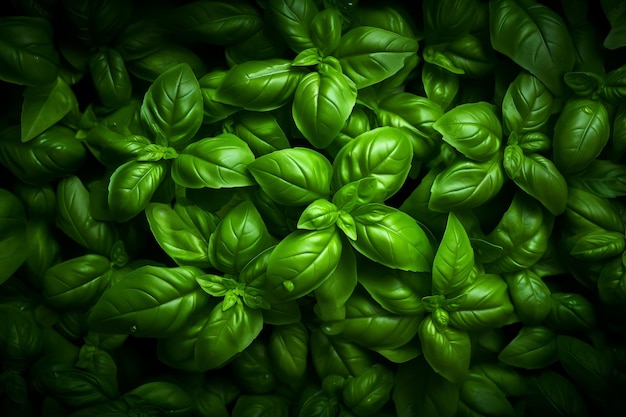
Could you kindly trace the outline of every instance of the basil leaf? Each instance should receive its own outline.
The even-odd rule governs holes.
[[[422,315],[425,310],[421,299],[429,292],[430,278],[428,273],[419,273],[407,272],[395,269],[387,268],[374,262],[366,262],[360,261],[358,268],[358,283],[362,285],[372,298],[386,310],[397,315]]]
[[[508,288],[505,281],[498,275],[492,274],[478,276],[473,282],[460,290],[463,295],[455,308],[449,312],[449,325],[457,329],[470,331],[501,327],[512,322],[514,318],[514,308],[509,296]]]
[[[122,0],[95,0],[95,2],[87,3],[81,0],[64,0],[63,5],[67,16],[75,29],[75,36],[84,44],[88,46],[102,45],[106,44],[116,37],[126,24],[131,16],[132,5]]]
[[[560,215],[565,211],[567,203],[568,187],[565,179],[551,160],[539,154],[524,155],[523,149],[516,145],[510,145],[505,148],[504,157],[504,167],[507,174],[521,189],[538,200],[554,215]]]
[[[377,189],[371,201],[380,203],[398,192],[408,175],[411,166],[412,154],[412,147],[410,139],[404,131],[391,127],[380,127],[361,134],[342,148],[334,159],[332,178],[332,186],[334,190],[338,190],[346,184],[366,178],[373,178],[377,180]]]
[[[339,215],[339,210],[334,204],[324,199],[319,199],[309,204],[300,217],[297,226],[299,229],[312,230],[320,230],[334,225],[338,219]]]
[[[312,362],[317,373],[322,378],[331,375],[337,375],[346,377],[359,375],[366,369],[373,365],[374,363],[367,350],[355,344],[340,338],[326,335],[321,329],[317,328],[311,329],[310,348]]]
[[[89,192],[78,177],[72,176],[63,179],[58,183],[56,191],[57,199],[57,210],[56,225],[68,236],[84,248],[104,256],[109,256],[110,252],[118,238],[118,232],[113,223],[95,220],[90,213],[89,206],[90,197]]]
[[[519,368],[528,369],[540,369],[548,366],[555,362],[558,358],[558,353],[556,341],[556,334],[549,327],[543,326],[523,326],[518,333],[504,348],[498,355],[498,359],[505,364]]]
[[[414,219],[405,213],[391,207],[375,203],[369,203],[355,209],[352,215],[355,222],[357,239],[350,242],[354,248],[370,259],[388,267],[417,272],[427,272],[431,270],[434,253],[429,240],[425,232]]]
[[[214,123],[225,119],[229,116],[238,112],[241,108],[225,104],[217,100],[217,89],[228,72],[226,70],[214,69],[203,76],[198,80],[203,101],[203,110],[204,114],[203,123],[208,124]],[[236,131],[238,136],[240,136]]]
[[[354,252],[345,246],[345,239],[342,243],[342,251],[337,267],[329,279],[316,289],[314,293],[317,304],[315,305],[314,310],[317,316],[324,321],[341,320],[345,319],[345,305],[354,291],[357,285],[357,261]]]
[[[424,356],[432,368],[434,370],[450,382],[457,383],[464,380],[469,369],[471,349],[469,334],[467,332],[449,327],[440,329],[430,314],[421,321],[419,328],[419,336],[421,343]]]
[[[535,200],[524,194],[517,193],[509,207],[494,230],[487,237],[488,242],[504,248],[498,259],[485,265],[485,269],[491,273],[514,272],[529,268],[542,258],[548,248],[548,239],[552,230],[553,221],[545,216],[541,208]]]
[[[309,331],[303,323],[297,323],[286,325],[274,327],[269,339],[268,345],[270,358],[275,365],[277,376],[282,380],[286,382],[291,383],[302,380],[307,370],[309,346]]]
[[[389,401],[394,382],[394,376],[392,372],[381,364],[376,364],[356,377],[347,379],[342,392],[343,403],[357,415],[364,416],[376,415],[385,405]]]
[[[256,7],[251,4],[241,3],[232,3],[224,1],[194,1],[189,3],[179,6],[168,15],[167,24],[172,32],[182,40],[222,45],[238,42],[247,38],[256,32],[261,28],[263,21]]]
[[[209,258],[213,266],[223,272],[230,274],[238,274],[248,262],[274,243],[258,211],[251,201],[246,200],[230,210],[217,226],[209,241],[208,252]]]
[[[14,194],[3,188],[0,188],[0,255],[0,285],[10,278],[13,274],[27,258],[30,252],[27,237],[27,222],[26,215],[23,204]]]
[[[146,215],[152,234],[161,248],[179,265],[188,265],[203,268],[212,266],[208,254],[209,233],[217,227],[218,219],[211,214],[208,230],[199,227],[188,217],[181,213],[180,203],[176,202],[173,209],[169,204],[159,203],[149,203],[145,210]]]
[[[418,43],[416,39],[403,36],[387,30],[374,27],[362,26],[351,29],[343,35],[335,54],[338,59],[345,74],[353,80],[358,90],[377,83],[390,77],[399,71],[404,65],[405,60],[418,51]]]
[[[388,312],[368,296],[355,292],[346,303],[346,316],[344,320],[325,322],[321,329],[327,334],[340,336],[347,340],[370,349],[393,349],[401,347],[410,342],[417,333],[421,317],[417,315],[401,316]]]
[[[195,363],[199,370],[204,371],[220,368],[236,355],[248,347],[261,331],[263,326],[263,320],[261,311],[257,309],[251,309],[241,302],[236,303],[230,308],[223,310],[223,301],[214,307],[205,324],[199,332],[194,352]]]
[[[494,49],[509,57],[520,66],[535,76],[557,96],[563,95],[564,89],[563,74],[572,71],[575,61],[575,52],[572,40],[565,24],[560,16],[548,7],[531,0],[497,0],[490,2],[489,18],[491,42]],[[532,54],[525,54],[527,50],[536,51]]]
[[[449,0],[438,1],[434,0],[425,0],[422,5],[424,20],[424,29],[425,35],[429,41],[440,41],[453,40],[465,34],[469,33],[477,21],[480,14],[480,5],[478,1],[474,0],[467,1]]]
[[[155,136],[166,140],[170,146],[180,149],[190,141],[202,124],[203,104],[199,83],[191,68],[188,64],[182,63],[168,69],[156,78],[146,93],[141,108],[141,117],[147,128]]]
[[[92,55],[89,61],[89,67],[96,91],[101,102],[106,106],[112,108],[117,108],[122,106],[130,100],[132,92],[132,84],[122,56],[113,48],[105,48]]]
[[[480,161],[485,161],[490,159],[499,151],[502,134],[502,128],[492,105],[485,102],[468,103],[457,106],[443,115],[433,124],[433,128],[442,134],[444,140],[469,159]]]
[[[215,137],[198,140],[185,147],[178,155],[172,165],[172,178],[178,185],[188,188],[210,188],[214,189],[244,187],[254,184],[246,166],[254,160],[254,155],[245,142],[233,134],[223,133]]]
[[[626,65],[622,65],[622,66],[608,73],[602,83],[602,85],[599,92],[601,98],[614,105],[621,105],[626,95]]]
[[[250,148],[256,157],[259,157],[281,149],[289,148],[290,144],[285,133],[275,117],[270,113],[242,111],[237,115],[235,123],[233,127],[233,133],[247,143]]]
[[[504,131],[507,135],[513,132],[520,134],[525,133],[534,132],[542,129],[547,123],[552,111],[554,101],[553,96],[550,92],[539,79],[525,71],[522,71],[509,86],[505,94],[502,104]]]
[[[605,354],[604,350],[598,349],[587,343],[575,337],[564,335],[559,335],[556,340],[560,363],[564,367],[567,374],[582,388],[590,392],[601,393],[611,389],[610,385],[611,377],[614,368],[610,356]]]
[[[111,176],[108,188],[108,204],[114,219],[121,223],[129,220],[141,213],[148,205],[156,191],[167,175],[167,166],[165,161],[150,162],[130,161],[122,165],[115,170]]]
[[[393,394],[393,399],[398,417],[413,417],[416,410],[421,410],[425,415],[443,417],[456,417],[459,404],[459,389],[457,385],[452,383],[431,368],[430,364],[421,356],[398,368]]]
[[[292,206],[304,205],[320,198],[327,198],[330,193],[330,180],[332,169],[330,162],[321,154],[309,148],[296,147],[277,151],[260,157],[248,164],[249,171],[265,192],[277,203]]]
[[[172,268],[149,266],[143,266],[127,274],[123,279],[106,290],[99,299],[89,314],[88,321],[90,328],[98,332],[107,333],[131,334],[138,337],[165,337],[173,335],[184,327],[188,319],[197,311],[201,310],[207,303],[207,297],[196,282],[195,277],[202,275],[202,271],[191,266]]]
[[[315,46],[311,38],[311,24],[314,18],[318,13],[318,9],[314,0],[269,0],[267,3],[267,15],[269,20],[277,29],[287,44],[293,51],[298,52]]]
[[[495,158],[484,162],[477,162],[466,160],[458,160],[438,174],[435,178],[431,188],[431,193],[428,207],[431,211],[446,212],[463,208],[475,208],[489,201],[499,192],[504,180],[501,158],[498,153]]]
[[[445,295],[453,293],[464,286],[470,277],[474,267],[474,253],[467,233],[463,225],[458,219],[454,213],[450,213],[442,240],[436,252],[433,263],[432,282],[432,294],[436,295],[438,294]]]
[[[523,270],[515,273],[505,275],[505,279],[507,283],[516,314],[523,323],[529,325],[538,325],[546,318],[549,313],[552,306],[551,292],[549,288],[539,275],[530,270]]]
[[[328,8],[321,11],[315,15],[311,22],[310,31],[311,42],[326,56],[331,55],[335,50],[339,44],[342,30],[343,17],[340,11],[336,8]]]
[[[546,370],[537,376],[529,378],[529,396],[530,400],[527,405],[529,411],[533,413],[543,413],[568,415],[582,417],[588,415],[587,406],[583,399],[583,397],[577,388],[569,379],[554,371],[550,370]]]
[[[0,18],[0,52],[0,79],[7,82],[24,85],[44,87],[54,82],[59,72],[59,55],[53,44],[53,27],[47,19],[36,17],[12,16]]]
[[[439,105],[429,99],[405,92],[401,92],[388,95],[379,102],[377,108],[376,112],[381,125],[394,127],[403,129],[411,139],[414,155],[417,160],[425,160],[431,157],[441,141],[441,135],[434,128],[434,123],[444,114]]]
[[[626,168],[622,165],[606,160],[597,159],[592,162],[583,170],[579,173],[569,176],[567,180],[572,187],[592,193],[599,197],[606,199],[610,199],[618,197],[626,196]]]
[[[437,65],[429,63],[425,63],[422,68],[422,81],[426,95],[429,99],[436,103],[444,110],[448,109],[453,103],[458,92],[460,83],[457,75]]]
[[[476,413],[477,414],[487,415],[491,413],[500,416],[505,416],[512,417],[516,416],[515,410],[505,395],[498,387],[498,386],[485,376],[470,372],[467,379],[462,384],[460,390],[460,394],[459,413],[469,415]]]
[[[10,170],[12,174],[25,183],[32,185],[42,185],[72,174],[80,168],[87,156],[84,147],[80,141],[75,138],[75,132],[71,129],[57,124],[49,128],[27,143],[23,143],[20,138],[19,126],[15,125],[0,132],[0,160],[4,166]]]
[[[22,126],[21,138],[22,142],[28,142],[62,119],[74,108],[78,106],[77,100],[72,90],[66,82],[61,78],[57,78],[57,80],[46,86],[29,86],[24,89],[24,101],[22,106],[21,119],[21,128]]]
[[[126,62],[128,71],[134,76],[142,80],[153,82],[165,72],[181,64],[187,64],[192,70],[194,76],[198,78],[207,73],[207,69],[203,60],[194,52],[188,48],[170,41],[165,41],[158,44],[157,49],[149,54],[138,59]]]
[[[109,285],[111,274],[111,261],[104,256],[93,254],[88,254],[59,263],[53,266],[46,271],[43,282],[42,293],[47,302],[54,307],[61,310],[85,309],[93,305]]]
[[[275,301],[283,302],[297,299],[320,287],[332,274],[338,266],[342,250],[340,236],[336,228],[332,227],[316,231],[295,231],[282,240],[274,249],[269,256],[267,269],[268,285],[263,289],[270,302]]]
[[[596,316],[593,306],[589,300],[582,295],[577,293],[553,292],[552,297],[553,301],[551,310],[546,319],[546,324],[557,330],[565,332],[586,331],[596,326]]]
[[[357,92],[354,84],[346,75],[334,70],[327,70],[318,72],[311,72],[302,78],[295,92],[292,108],[292,113],[295,124],[306,139],[316,148],[325,148],[334,140],[345,124],[356,102]]]
[[[559,117],[554,128],[553,145],[553,160],[558,169],[565,175],[578,172],[585,168],[598,157],[608,142],[610,134],[610,125],[607,108],[600,102],[587,99],[576,99],[568,102]]]
[[[243,108],[247,110],[262,111],[275,110],[289,102],[292,98],[297,87],[306,71],[300,68],[292,66],[291,61],[275,58],[261,61],[248,61],[234,66],[225,75],[216,91],[215,99],[226,104]]]

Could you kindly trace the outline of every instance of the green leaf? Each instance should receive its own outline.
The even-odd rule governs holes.
[[[291,384],[302,380],[307,370],[309,346],[309,331],[302,322],[292,324],[274,327],[269,339],[268,345],[270,357],[274,365],[277,374],[280,379]]]
[[[57,124],[52,126],[27,143],[23,143],[20,139],[20,130],[18,124],[0,131],[0,162],[7,168],[20,180],[31,185],[38,185],[47,184],[58,179],[72,174],[80,168],[86,157],[85,147],[75,136],[75,132],[71,129]]]
[[[313,230],[320,230],[334,225],[339,217],[339,212],[337,207],[332,203],[324,199],[319,199],[309,204],[300,217],[297,225],[298,229]]]
[[[311,22],[310,31],[311,40],[316,47],[318,49],[326,56],[333,54],[340,42],[343,22],[343,16],[338,8],[326,8],[315,15]]]
[[[57,80],[50,84],[45,86],[29,86],[24,89],[24,101],[22,106],[21,119],[21,128],[22,126],[21,138],[22,142],[28,142],[59,121],[73,109],[78,106],[77,100],[72,90],[62,78],[57,78]]]
[[[212,266],[208,255],[209,232],[213,231],[217,226],[218,221],[217,217],[209,213],[210,219],[209,230],[196,226],[190,218],[181,213],[181,204],[177,201],[173,209],[169,204],[159,203],[149,203],[145,210],[146,215],[152,234],[161,248],[179,265],[188,265],[205,268]]]
[[[203,117],[203,103],[199,83],[190,66],[184,62],[171,67],[156,78],[146,93],[141,108],[141,118],[147,128],[155,137],[167,140],[168,144],[177,149],[184,147],[193,137],[201,126]]]
[[[86,309],[95,303],[110,283],[112,265],[110,260],[104,256],[93,254],[88,254],[61,262],[51,267],[46,271],[43,282],[42,293],[47,302],[54,307],[61,310]]]
[[[436,324],[432,316],[431,314],[423,319],[419,326],[419,336],[421,343],[424,356],[432,368],[434,370],[450,382],[457,383],[464,380],[469,369],[471,349],[470,339],[467,332],[449,327],[440,329]]]
[[[618,197],[626,196],[626,166],[606,160],[596,159],[588,165],[585,169],[574,175],[568,176],[567,180],[571,187],[577,188],[594,194],[604,199],[612,199]]]
[[[297,231],[293,232],[281,241],[270,254],[268,260],[267,274],[269,282],[263,289],[270,302],[276,301],[283,302],[297,299],[320,287],[332,274],[338,266],[342,250],[340,236],[335,227],[314,231]]]
[[[549,313],[552,306],[551,292],[549,288],[539,275],[530,270],[526,269],[515,273],[505,275],[505,279],[507,283],[516,314],[523,323],[529,325],[538,325],[546,318]]]
[[[185,41],[198,42],[212,44],[225,45],[239,42],[251,36],[262,27],[263,20],[257,8],[253,5],[239,2],[215,1],[204,1],[200,0],[188,3],[177,7],[168,15],[167,24],[176,36]]]
[[[470,277],[474,266],[474,252],[467,233],[463,225],[458,219],[454,213],[450,213],[448,217],[447,225],[441,242],[436,252],[433,265],[432,290],[432,294],[438,294],[445,295],[453,293],[464,286]]]
[[[54,82],[59,72],[59,55],[53,43],[53,27],[47,19],[36,17],[18,16],[0,17],[0,68],[0,80],[12,83],[33,86],[44,87]]]
[[[577,293],[553,292],[551,295],[553,300],[551,309],[546,319],[546,324],[556,329],[564,332],[583,331],[588,331],[596,326],[596,316],[594,307],[589,300],[582,295]]]
[[[314,308],[316,315],[325,321],[338,320],[343,320],[345,317],[345,305],[354,291],[357,285],[357,261],[353,250],[346,247],[342,247],[341,256],[337,267],[329,279],[316,289],[314,294],[317,302]]]
[[[96,91],[100,100],[106,107],[115,108],[121,107],[130,100],[132,92],[132,87],[131,80],[124,61],[121,55],[114,48],[104,48],[91,55],[89,62],[90,73],[93,80]]]
[[[26,214],[22,203],[14,194],[3,188],[0,188],[0,277],[0,285],[10,278],[13,274],[28,257],[30,250],[28,243]]]
[[[263,319],[261,311],[257,309],[251,309],[241,302],[237,302],[233,307],[226,310],[222,309],[222,301],[211,312],[205,324],[200,331],[194,351],[195,364],[200,371],[206,371],[222,367],[236,355],[248,347],[261,331],[263,326]]]
[[[413,315],[420,315],[424,313],[424,306],[421,300],[429,291],[430,281],[430,277],[428,273],[420,273],[408,272],[384,267],[377,263],[360,261],[358,269],[358,282],[362,285],[372,298],[386,310],[395,314],[408,316]]]
[[[93,0],[90,2],[85,2],[81,0],[64,0],[63,3],[65,13],[74,28],[74,32],[77,39],[87,46],[97,46],[106,44],[113,40],[125,26],[131,16],[132,5],[122,0]]]
[[[453,328],[471,331],[501,327],[514,321],[514,308],[510,298],[506,283],[499,275],[487,274],[478,277],[471,283],[460,290],[461,294],[460,300],[449,313],[449,323]]]
[[[602,8],[610,24],[611,28],[603,42],[604,47],[611,50],[615,50],[626,45],[625,35],[626,27],[626,6],[618,0],[605,0],[601,2]]]
[[[610,134],[610,123],[607,109],[601,102],[588,99],[576,99],[568,102],[559,117],[554,128],[553,147],[553,160],[558,169],[566,175],[581,171],[593,162],[600,154],[608,142]]]
[[[276,109],[288,103],[292,98],[300,81],[307,71],[301,68],[292,66],[289,60],[275,58],[261,61],[248,61],[234,66],[226,74],[217,88],[215,99],[223,103],[243,108],[247,110],[262,111],[268,111]]]
[[[411,341],[417,333],[419,325],[422,319],[422,315],[415,315],[403,316],[391,313],[384,309],[368,295],[355,291],[346,303],[346,316],[344,320],[332,321],[323,323],[322,329],[326,334],[335,335],[369,349],[395,349],[405,345]]]
[[[588,416],[587,406],[584,400],[584,396],[571,381],[564,376],[552,370],[546,370],[537,376],[529,378],[529,391],[528,396],[527,409],[534,414],[551,415],[565,415],[575,417],[583,417]]]
[[[434,255],[432,246],[425,232],[415,220],[405,213],[383,204],[369,203],[354,210],[352,216],[355,222],[357,239],[350,242],[358,251],[370,259],[388,267],[400,269],[407,271],[426,272],[431,270]]]
[[[254,155],[246,143],[235,135],[227,133],[223,133],[215,137],[198,140],[185,147],[178,155],[172,165],[172,178],[178,185],[188,188],[210,188],[214,189],[243,187],[255,184],[247,170],[247,165],[254,161]]]
[[[321,198],[327,198],[330,194],[330,180],[332,169],[330,162],[321,154],[309,148],[296,147],[277,151],[260,157],[248,164],[249,171],[262,188],[270,197],[274,201],[280,204],[292,206],[304,205]]]
[[[392,127],[380,127],[361,134],[342,148],[337,155],[333,163],[332,184],[334,190],[339,190],[342,186],[364,178],[373,178],[377,180],[377,188],[376,192],[370,201],[381,202],[387,199],[399,191],[407,177],[411,166],[412,155],[412,148],[411,141],[408,136],[403,130]]]
[[[352,411],[356,414],[364,417],[377,415],[387,402],[389,401],[394,382],[394,377],[392,372],[381,364],[376,364],[356,377],[347,379],[342,392],[343,403]]]
[[[504,179],[501,157],[497,154],[495,158],[484,162],[476,162],[468,160],[458,160],[438,174],[435,178],[431,188],[431,193],[428,207],[431,211],[442,212],[447,212],[464,208],[475,208],[487,202],[497,195],[503,185]]]
[[[57,212],[56,225],[68,236],[81,246],[88,250],[104,256],[109,256],[113,246],[118,239],[118,231],[112,223],[95,220],[90,213],[89,206],[90,197],[89,192],[78,177],[73,176],[60,180],[56,188],[57,202]]]
[[[549,236],[552,230],[553,221],[549,217],[545,216],[542,209],[535,200],[523,193],[518,192],[514,197],[510,205],[495,228],[487,237],[488,242],[504,248],[498,259],[485,265],[486,270],[492,273],[513,272],[529,268],[542,258],[548,249]]]
[[[184,267],[171,268],[152,266],[143,266],[127,274],[123,279],[106,290],[89,313],[88,322],[90,329],[104,333],[131,334],[138,337],[165,337],[173,335],[184,327],[191,316],[205,306],[208,299],[196,282],[196,276],[202,275],[202,271],[197,268],[188,266]]]
[[[525,155],[522,149],[517,145],[509,145],[505,148],[503,164],[508,177],[512,179],[521,189],[541,202],[553,215],[560,215],[565,211],[567,203],[568,188],[566,180],[551,160],[541,155],[536,153]]]
[[[406,59],[415,54],[418,49],[418,43],[416,39],[403,36],[387,30],[374,27],[362,26],[351,29],[343,35],[335,54],[338,59],[345,74],[353,80],[358,90],[377,83],[390,77],[402,69]]]
[[[154,194],[167,175],[167,166],[164,160],[151,162],[130,161],[122,165],[115,170],[112,175],[108,187],[108,205],[114,218],[119,222],[124,222],[129,220],[141,213],[147,206],[150,202]]]
[[[393,394],[393,400],[398,417],[414,417],[417,409],[425,415],[436,417],[456,417],[459,400],[459,389],[457,385],[452,383],[431,368],[429,364],[422,356],[398,368]]]
[[[601,231],[584,233],[579,235],[572,236],[570,239],[575,242],[568,253],[574,257],[586,261],[599,261],[608,259],[622,254],[626,246],[626,242],[624,234],[602,230]]]
[[[564,87],[563,74],[572,71],[575,61],[575,52],[572,40],[565,24],[558,14],[546,6],[538,3],[533,0],[496,0],[490,2],[489,25],[492,45],[495,50],[507,56],[520,66],[535,76],[558,97],[564,94]],[[533,51],[530,55],[527,51]]]
[[[216,97],[217,93],[217,89],[226,75],[228,71],[220,69],[214,69],[198,79],[203,101],[203,111],[204,115],[203,124],[209,124],[214,123],[225,119],[229,116],[238,112],[240,108],[236,106],[232,106],[218,101]],[[238,136],[242,136],[237,132],[235,132]],[[241,137],[245,140],[245,136]]]
[[[267,15],[269,20],[277,29],[289,47],[296,52],[300,52],[304,50],[315,46],[311,38],[311,23],[319,11],[314,0],[269,0],[267,3]]]
[[[293,119],[296,125],[305,138],[316,148],[326,148],[337,136],[345,124],[356,102],[357,92],[354,83],[346,76],[340,72],[333,70],[327,70],[318,72],[312,72],[303,77],[299,83],[295,92],[292,108]]]
[[[556,340],[560,363],[564,367],[566,372],[572,379],[576,383],[587,392],[602,393],[609,391],[611,388],[610,383],[612,374],[614,369],[611,356],[606,354],[604,350],[596,348],[589,344],[577,338],[565,335],[559,335]]]
[[[233,207],[218,224],[209,241],[208,253],[212,266],[223,272],[230,274],[238,274],[248,262],[273,244],[273,240],[268,231],[259,213],[254,205],[250,200],[246,200]]]
[[[528,369],[539,369],[544,368],[555,362],[558,358],[558,353],[556,341],[556,333],[548,327],[544,326],[523,326],[513,340],[510,341],[498,355],[498,359],[505,364],[519,368]]]
[[[448,109],[454,101],[459,89],[459,77],[451,72],[435,64],[425,63],[422,69],[422,81],[425,91],[427,97],[436,103],[444,110]]]
[[[504,131],[507,135],[513,132],[520,134],[534,132],[543,129],[547,122],[551,114],[554,100],[550,92],[539,79],[523,70],[513,81],[509,86],[503,99],[502,107]]]
[[[259,112],[241,111],[237,115],[233,129],[233,133],[247,143],[254,154],[258,157],[262,156],[277,150],[289,148],[290,144],[285,133],[275,117],[271,113]]]
[[[433,128],[443,135],[443,139],[466,157],[478,161],[485,161],[490,159],[499,151],[502,134],[502,128],[499,120],[496,116],[493,106],[485,102],[468,103],[457,106],[446,113],[433,124]]]
[[[343,377],[357,376],[374,364],[368,350],[341,338],[326,335],[323,331],[316,327],[311,330],[310,346],[311,360],[318,375],[322,378],[332,375],[345,376]]]
[[[516,417],[514,408],[505,395],[498,387],[498,386],[485,376],[471,372],[462,384],[460,390],[460,395],[459,414],[464,415],[486,415],[508,417]]]

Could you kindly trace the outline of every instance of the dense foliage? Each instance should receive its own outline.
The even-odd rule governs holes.
[[[312,417],[621,415],[626,406],[626,226],[626,61],[626,6],[622,1],[426,0],[418,2],[323,0],[12,0],[0,18],[0,360],[1,416],[91,416]]]

